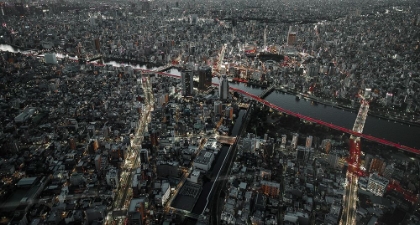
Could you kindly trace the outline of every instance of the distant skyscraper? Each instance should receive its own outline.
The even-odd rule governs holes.
[[[294,150],[297,146],[298,140],[299,134],[295,133],[294,133],[292,139],[291,146]]]
[[[190,70],[186,70],[181,72],[182,91],[182,93],[184,97],[191,96],[193,95],[193,72]]]
[[[148,150],[146,149],[141,149],[140,152],[140,162],[143,164],[147,164],[149,163],[148,154]]]
[[[229,86],[228,81],[226,75],[222,75],[222,77],[220,81],[219,88],[219,96],[220,100],[226,100],[228,99],[229,91]]]
[[[199,82],[198,89],[201,90],[206,90],[211,86],[212,80],[212,71],[211,67],[207,66],[203,66],[199,68]]]
[[[285,148],[285,146],[287,142],[287,137],[284,133],[281,138],[281,148]]]
[[[317,76],[319,72],[320,68],[319,65],[315,64],[311,64],[309,67],[308,75],[311,77]]]
[[[306,142],[305,147],[308,149],[310,149],[312,146],[313,137],[312,136],[308,136],[306,139]]]
[[[295,27],[290,26],[289,29],[287,39],[287,44],[290,46],[295,44],[296,40],[297,33],[294,28]]]
[[[222,102],[220,101],[215,101],[214,104],[214,115],[217,115],[222,113]]]
[[[392,104],[393,94],[388,92],[388,94],[387,92],[385,98],[386,102],[386,105],[391,105]]]

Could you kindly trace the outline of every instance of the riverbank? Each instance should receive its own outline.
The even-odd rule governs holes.
[[[296,95],[300,99],[302,98],[306,100],[310,100],[322,105],[329,106],[335,108],[352,112],[357,113],[359,109],[359,105],[355,106],[340,104],[339,103],[320,98],[312,95],[304,94],[297,92],[294,90],[282,87],[278,87],[274,90],[287,94],[292,95]],[[377,118],[400,123],[411,126],[415,126],[420,127],[420,122],[416,122],[388,116],[382,113],[384,111],[379,111],[371,108],[368,113],[368,115]],[[251,87],[267,88],[270,86],[251,80],[247,80],[241,79],[243,80],[235,80],[231,83],[243,83]]]
[[[354,107],[350,105],[345,105],[330,101],[314,96],[306,94],[302,94],[292,90],[284,88],[278,87],[277,86],[276,91],[278,91],[283,92],[287,94],[300,96],[298,97],[300,98],[298,99],[303,98],[306,100],[310,100],[323,105],[329,106],[340,109],[352,112],[357,113],[359,109],[359,105],[358,105]],[[369,116],[375,117],[381,119],[392,121],[404,124],[411,126],[415,126],[420,127],[420,123],[406,120],[398,118],[387,116],[377,110],[373,109],[370,109],[368,113]]]

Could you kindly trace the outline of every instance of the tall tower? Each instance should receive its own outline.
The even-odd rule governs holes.
[[[212,71],[211,67],[207,66],[202,66],[201,68],[200,66],[198,73],[199,71],[199,82],[198,89],[201,90],[206,90],[211,86],[212,80]]]
[[[190,70],[185,70],[181,72],[182,91],[182,95],[185,97],[189,96],[193,96],[193,72]]]
[[[229,91],[229,86],[228,81],[226,75],[222,75],[219,86],[219,99],[223,101],[228,99]]]

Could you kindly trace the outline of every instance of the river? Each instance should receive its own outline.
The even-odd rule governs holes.
[[[275,91],[266,97],[266,100],[285,109],[293,111],[310,117],[337,125],[351,130],[356,117],[356,113],[329,106],[327,106],[320,104],[314,104],[309,100],[302,99],[298,102],[295,95]],[[420,141],[417,140],[420,133],[420,127],[416,126],[412,126],[372,116],[368,116],[364,128],[364,133],[376,137],[411,147],[420,149]],[[264,90],[261,88],[248,86],[243,83],[230,83],[230,87],[239,88],[252,94],[259,95]],[[6,45],[0,45],[0,50],[7,51],[15,51],[13,47]],[[180,76],[180,72],[176,69],[172,69],[167,72]],[[105,63],[117,66],[120,64],[113,62],[107,62]],[[136,65],[135,67],[138,68],[146,69],[145,66]],[[213,82],[218,83],[218,78],[214,78]]]
[[[320,120],[334,124],[345,128],[352,129],[354,123],[357,115],[356,112],[353,112],[330,106],[327,106],[319,103],[314,105],[312,101],[301,98],[298,102],[295,95],[281,92],[274,91],[264,99],[285,109]],[[420,133],[420,127],[416,126],[411,126],[406,124],[390,121],[369,115],[366,120],[363,133],[414,148],[420,149],[420,141],[417,140]],[[263,92],[263,88],[247,86],[245,83],[235,83],[237,82],[228,84],[232,87],[238,88],[255,95],[259,95]],[[176,69],[171,69],[169,73],[180,75],[180,72]],[[214,83],[218,83],[220,79],[216,78],[212,78]]]

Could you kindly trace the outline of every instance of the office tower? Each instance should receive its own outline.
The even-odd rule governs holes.
[[[90,26],[92,26],[92,27],[96,26],[96,18],[94,17],[90,17],[89,20]]]
[[[219,97],[221,101],[226,100],[228,99],[229,91],[229,86],[228,81],[226,75],[222,75],[222,77],[220,81],[219,88]]]
[[[382,177],[375,173],[374,173],[369,176],[369,178],[367,188],[367,190],[378,196],[383,196],[384,193],[389,182],[389,180],[383,177]]]
[[[197,24],[198,18],[197,14],[191,14],[189,20],[190,18],[190,24],[193,25]]]
[[[266,181],[267,180],[262,180],[261,183],[261,189],[263,193],[269,196],[274,197],[278,197],[280,193],[280,184],[276,182]]]
[[[302,146],[298,146],[296,149],[296,159],[300,161],[306,161],[310,158],[311,154],[311,149],[306,148]]]
[[[215,101],[214,104],[214,115],[218,115],[222,113],[222,102],[220,101]]]
[[[311,77],[313,77],[317,76],[320,70],[320,69],[319,65],[315,64],[311,64],[309,67],[308,71],[308,75]]]
[[[321,144],[321,148],[324,149],[327,154],[330,152],[331,148],[331,139],[324,139]]]
[[[150,140],[152,144],[152,146],[157,146],[158,144],[158,139],[159,135],[157,131],[153,130],[152,131],[150,135]]]
[[[99,154],[97,155],[96,156],[94,160],[95,164],[96,171],[97,170],[99,172],[101,168],[101,155]]]
[[[206,90],[211,86],[212,82],[212,68],[208,66],[202,66],[201,68],[200,66],[198,73],[199,71],[199,82],[198,89],[201,90],[205,91]]]
[[[310,149],[312,146],[313,137],[312,136],[308,136],[306,139],[306,142],[305,147],[308,149]]]
[[[292,139],[291,146],[294,150],[297,146],[298,140],[299,134],[295,133],[294,133]]]
[[[20,16],[24,16],[25,14],[25,8],[22,2],[16,2],[15,4],[15,8],[19,13]]]
[[[95,48],[99,53],[100,51],[100,47],[101,49],[100,42],[99,38],[95,38],[94,40]]]
[[[335,69],[336,71],[335,65],[334,63],[330,63],[327,69],[327,73],[330,77],[331,76],[335,75]]]
[[[226,106],[225,113],[225,117],[229,118],[227,119],[233,120],[233,107],[229,107],[231,106],[227,107]]]
[[[392,104],[393,94],[391,93],[386,93],[385,99],[386,101],[386,105],[391,105]]]
[[[117,189],[119,186],[119,181],[118,174],[116,168],[111,168],[106,175],[106,178],[107,184],[111,186],[112,188]]]
[[[146,0],[142,0],[140,4],[141,6],[141,10],[144,11],[150,11],[151,5],[150,7],[150,2]]]
[[[395,170],[394,165],[394,163],[387,165],[384,171],[383,176],[388,179],[391,179],[393,174]]]
[[[370,88],[366,88],[364,92],[364,98],[367,99],[371,97],[372,89]]]
[[[287,137],[284,133],[281,138],[281,148],[285,148],[287,141]]]
[[[146,149],[141,149],[140,152],[140,162],[143,164],[147,164],[149,163],[148,154],[148,150]]]
[[[385,169],[386,164],[382,159],[378,158],[374,158],[374,160],[373,158],[370,164],[369,171],[371,173],[376,173],[374,172],[381,174],[382,174]]]
[[[76,148],[76,139],[74,137],[70,137],[69,139],[69,143],[70,149],[75,150]]]
[[[296,40],[297,33],[295,29],[293,28],[295,27],[290,26],[289,29],[287,39],[287,45],[291,46],[295,44]]]
[[[181,72],[182,91],[182,94],[184,97],[193,96],[193,72],[190,70],[185,70]]]

